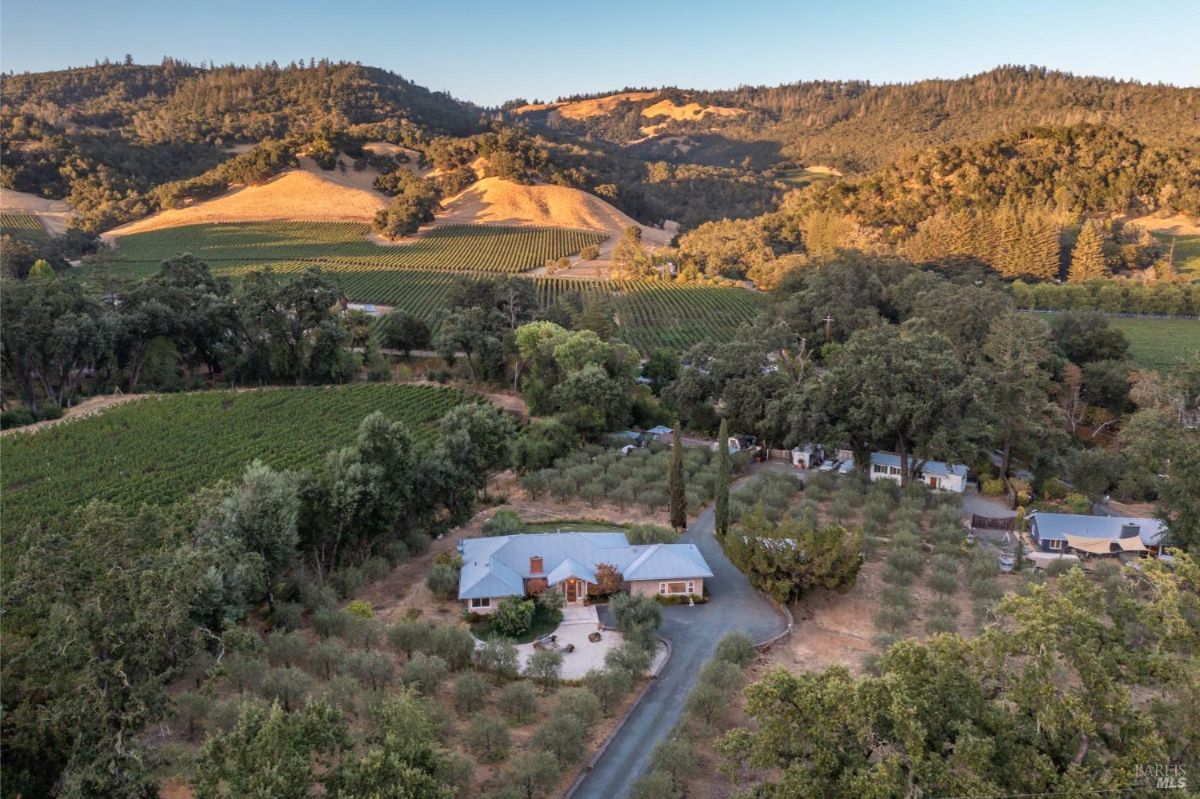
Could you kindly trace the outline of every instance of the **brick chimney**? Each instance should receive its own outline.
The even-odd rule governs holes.
[[[530,573],[533,575],[538,575],[543,573],[543,558],[540,556],[530,556]]]

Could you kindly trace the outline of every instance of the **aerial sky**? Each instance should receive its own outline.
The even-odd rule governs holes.
[[[0,7],[0,69],[20,72],[57,69],[132,55],[137,63],[157,63],[165,54],[192,62],[253,63],[327,57],[387,68],[421,84],[485,106],[520,97],[530,100],[632,87],[671,85],[713,89],[817,79],[864,79],[878,83],[961,77],[1004,64],[1035,64],[1077,73],[1190,86],[1200,85],[1199,0],[1003,0],[839,0],[835,1],[695,0],[532,0],[525,2],[314,0],[158,0],[5,0]]]

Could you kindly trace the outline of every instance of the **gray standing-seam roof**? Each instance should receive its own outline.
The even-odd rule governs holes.
[[[1159,519],[1136,517],[1101,516],[1036,512],[1029,516],[1031,523],[1035,524],[1039,539],[1054,540],[1066,540],[1067,535],[1116,541],[1121,538],[1122,528],[1128,525],[1137,526],[1142,543],[1147,546],[1157,546],[1168,529]]]
[[[595,568],[602,563],[612,564],[629,581],[712,577],[712,572],[698,548],[691,544],[666,544],[630,545],[623,533],[573,532],[518,535],[465,539],[458,545],[464,561],[460,577],[459,599],[524,595],[524,579],[544,575],[550,585],[556,584],[569,577],[576,577],[595,584]],[[530,570],[530,558],[542,558],[542,572],[533,575]]]

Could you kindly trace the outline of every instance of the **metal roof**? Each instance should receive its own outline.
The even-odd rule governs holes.
[[[459,545],[464,561],[460,576],[459,599],[524,595],[524,579],[542,575],[552,585],[572,576],[595,583],[595,567],[602,563],[612,564],[628,580],[652,580],[711,577],[712,572],[698,549],[693,544],[668,544],[630,545],[623,533],[598,532],[532,534],[465,539]],[[543,571],[535,575],[530,572],[530,558],[542,558]]]
[[[968,467],[964,464],[948,464],[939,461],[927,460],[922,464],[921,472],[937,475],[952,475],[964,478],[968,475]],[[901,458],[897,453],[877,452],[872,452],[870,458],[870,464],[901,467]],[[919,460],[910,455],[909,460],[910,465],[914,460]]]
[[[1130,525],[1138,528],[1138,536],[1144,545],[1153,546],[1158,544],[1166,532],[1166,526],[1159,520],[1151,518],[1106,516],[1096,516],[1042,512],[1035,512],[1029,516],[1030,521],[1035,527],[1039,539],[1056,540],[1066,540],[1068,536],[1115,541],[1119,541],[1123,527]]]

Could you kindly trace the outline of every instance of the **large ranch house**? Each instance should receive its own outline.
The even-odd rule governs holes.
[[[712,577],[712,572],[699,550],[692,544],[664,544],[630,545],[623,532],[573,532],[517,535],[467,539],[458,544],[463,560],[458,595],[468,612],[488,615],[503,598],[532,596],[546,590],[562,591],[568,605],[581,605],[601,591],[597,571],[604,564],[610,565],[621,575],[621,589],[637,595],[671,597],[702,597],[705,578]]]

